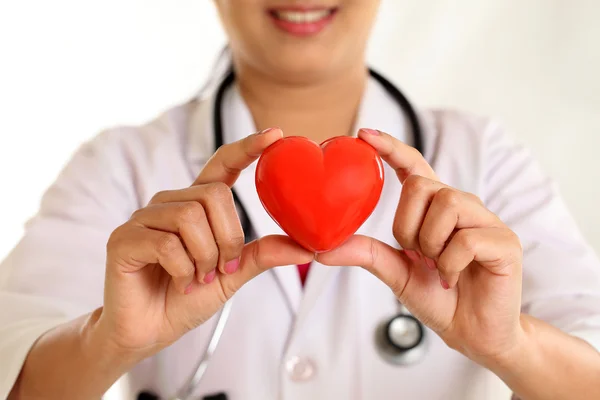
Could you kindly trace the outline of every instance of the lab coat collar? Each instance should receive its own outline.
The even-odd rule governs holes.
[[[355,137],[360,128],[372,128],[384,131],[406,142],[407,123],[404,114],[395,100],[373,79],[369,79],[359,110],[357,119],[352,133]],[[295,335],[301,334],[301,329],[318,300],[320,295],[324,292],[327,286],[340,271],[340,267],[331,267],[314,262],[308,275],[304,290],[304,296],[301,302],[291,340],[292,342]],[[382,221],[370,217],[360,228],[357,233],[375,237],[379,237],[392,227],[387,224],[381,224]],[[395,174],[387,174],[386,179],[396,179]],[[377,207],[386,207],[383,197]],[[407,143],[412,144],[412,136]]]
[[[273,272],[292,310],[297,315],[293,332],[298,332],[326,286],[339,271],[339,267],[329,267],[313,261],[304,289],[301,285],[296,266],[274,267]],[[387,132],[402,140],[406,139],[406,120],[398,105],[375,80],[369,79],[359,111],[354,134],[362,127],[376,128]],[[198,171],[214,151],[213,113],[215,92],[218,85],[214,86],[203,93],[192,116],[188,152],[189,160]],[[239,178],[233,188],[242,202],[250,220],[256,237],[261,237],[271,234],[284,234],[280,227],[269,217],[261,203],[256,191],[254,179],[256,167],[254,163],[240,174]],[[236,141],[256,131],[253,119],[236,86],[234,84],[225,94],[223,100],[223,134],[225,143]],[[376,236],[379,229],[377,221],[370,219],[359,229],[359,233]]]

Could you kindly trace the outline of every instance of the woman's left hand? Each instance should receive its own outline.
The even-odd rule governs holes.
[[[361,129],[359,136],[374,147],[385,161],[395,170],[403,186],[393,225],[393,235],[404,250],[399,250],[370,237],[356,235],[340,247],[330,252],[318,255],[318,261],[327,265],[360,265],[374,274],[390,287],[398,298],[414,316],[432,329],[451,347],[483,365],[498,361],[517,350],[525,335],[520,323],[522,250],[519,238],[473,194],[463,192],[441,183],[432,169],[419,152],[385,133]]]

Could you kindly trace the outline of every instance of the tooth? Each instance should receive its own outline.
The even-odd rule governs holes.
[[[281,19],[289,22],[301,24],[302,23],[312,23],[317,21],[328,16],[330,12],[327,10],[316,10],[314,11],[301,12],[289,11],[281,11],[276,13],[277,17]]]
[[[326,14],[327,13],[322,10],[318,11],[314,11],[307,13],[307,18],[312,22],[322,19]]]

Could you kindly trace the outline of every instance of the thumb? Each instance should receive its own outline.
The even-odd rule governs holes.
[[[269,128],[233,143],[221,146],[211,158],[207,162],[192,186],[197,185],[216,182],[222,182],[230,186],[234,184],[241,171],[257,160],[264,150],[272,144],[283,137],[283,132],[278,128]]]
[[[311,262],[314,258],[314,254],[299,245],[287,236],[281,235],[269,235],[253,241],[245,245],[240,258],[238,271],[230,275],[226,275],[222,276],[223,287],[227,291],[226,295],[228,299],[247,282],[266,270],[279,266],[303,264]]]
[[[317,254],[315,260],[325,265],[336,266],[358,266],[362,267],[370,272],[391,288],[395,295],[400,298],[408,282],[410,275],[410,261],[403,252],[390,246],[387,244],[371,237],[360,235],[354,235],[338,248],[328,252]]]

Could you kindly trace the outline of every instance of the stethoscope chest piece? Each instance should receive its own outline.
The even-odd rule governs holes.
[[[425,330],[422,324],[414,317],[406,312],[402,311],[391,319],[386,319],[380,323],[375,331],[375,342],[377,350],[381,357],[388,362],[395,365],[404,366],[415,364],[422,360],[426,352],[427,343]]]

